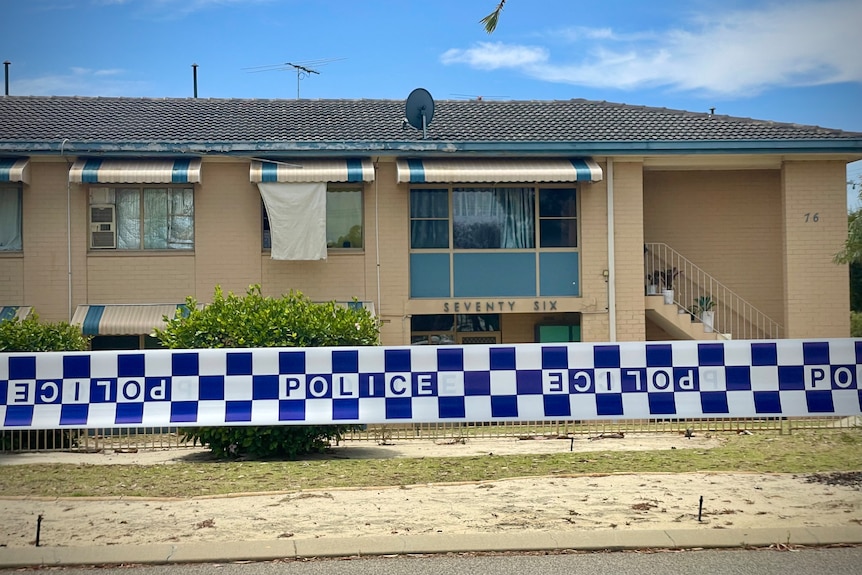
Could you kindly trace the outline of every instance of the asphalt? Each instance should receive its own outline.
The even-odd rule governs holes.
[[[0,548],[0,569],[40,566],[66,566],[195,563],[223,563],[239,561],[262,561],[285,559],[480,552],[591,551],[615,551],[660,549],[742,548],[847,545],[862,545],[862,526],[810,527],[701,530],[697,529],[621,531],[601,530],[562,533],[544,532],[408,535],[263,541],[208,542],[202,543],[98,546]]]

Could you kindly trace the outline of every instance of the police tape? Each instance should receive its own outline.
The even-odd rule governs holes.
[[[114,351],[0,354],[0,429],[30,429],[247,425],[359,424],[627,419],[792,417],[862,415],[862,339],[702,341],[444,346],[226,349]]]

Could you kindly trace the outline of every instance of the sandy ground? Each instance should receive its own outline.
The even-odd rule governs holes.
[[[435,484],[398,487],[296,491],[223,497],[170,498],[50,499],[0,497],[0,546],[16,547],[33,545],[38,516],[42,516],[40,542],[44,546],[76,546],[211,541],[236,541],[433,533],[494,533],[527,530],[551,532],[604,529],[628,530],[649,529],[841,526],[862,524],[862,492],[858,484],[830,485],[787,474],[690,473],[686,474],[619,474],[596,476],[558,476],[451,485]],[[613,449],[638,450],[709,448],[719,445],[717,439],[706,437],[685,438],[668,434],[595,440],[476,440],[459,443],[405,441],[385,447],[367,443],[344,444],[334,449],[332,456],[341,458],[463,456],[517,453],[584,452]],[[0,473],[14,473],[15,465],[51,461],[94,464],[155,465],[199,461],[209,456],[199,449],[129,453],[0,455]],[[698,519],[700,498],[703,497],[702,515]]]

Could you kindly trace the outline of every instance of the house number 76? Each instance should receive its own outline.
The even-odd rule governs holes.
[[[807,223],[811,223],[811,222],[815,223],[819,222],[819,213],[806,213],[804,216],[804,221]]]

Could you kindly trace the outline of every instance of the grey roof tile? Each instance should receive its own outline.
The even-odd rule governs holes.
[[[68,140],[100,143],[257,142],[400,142],[422,140],[421,131],[403,126],[404,100],[337,100],[178,99],[135,98],[7,96],[0,98],[0,143]],[[434,118],[428,129],[428,140],[436,143],[579,142],[792,141],[859,139],[862,134],[824,128],[640,106],[577,99],[561,101],[436,101]]]

